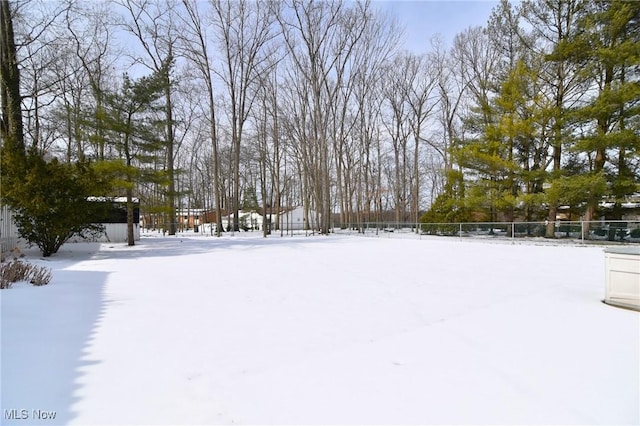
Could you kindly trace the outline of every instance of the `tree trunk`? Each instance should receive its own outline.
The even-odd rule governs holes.
[[[134,212],[133,193],[133,189],[127,187],[126,194],[127,221],[127,246],[135,246],[134,223]]]
[[[8,0],[0,0],[0,92],[2,115],[2,120],[0,124],[0,135],[4,139],[3,146],[6,152],[11,152],[12,160],[19,162],[23,165],[26,153],[25,151],[24,132],[22,117],[20,87],[20,80],[11,12]]]
[[[171,93],[171,83],[169,73],[167,68],[165,84],[165,97],[166,105],[165,110],[167,133],[167,176],[168,180],[167,197],[167,201],[169,213],[171,219],[169,225],[169,235],[176,235],[176,219],[175,197],[176,193],[174,171],[174,140],[173,119]]]

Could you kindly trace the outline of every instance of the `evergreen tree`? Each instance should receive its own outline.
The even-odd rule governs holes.
[[[99,130],[105,131],[108,145],[117,153],[117,158],[106,160],[98,164],[99,169],[112,177],[117,188],[125,191],[127,210],[127,245],[134,245],[134,195],[138,184],[148,182],[167,184],[166,174],[155,166],[165,143],[158,136],[161,132],[162,121],[155,119],[154,113],[159,109],[158,100],[163,96],[166,80],[164,73],[168,72],[168,62],[165,67],[159,71],[134,81],[128,75],[124,75],[122,88],[117,92],[105,94],[105,102],[104,115],[99,122],[105,127]]]
[[[531,86],[530,80],[534,73],[530,72],[522,34],[519,24],[520,11],[504,0],[494,10],[486,29],[472,39],[461,37],[456,38],[459,54],[467,64],[469,79],[468,88],[473,104],[465,120],[466,138],[452,146],[452,157],[462,169],[465,174],[464,204],[476,219],[491,220],[513,220],[523,178],[520,172],[524,164],[529,165],[528,159],[520,157],[531,145],[532,124],[529,109]]]
[[[588,89],[588,80],[582,71],[584,65],[568,60],[576,46],[570,46],[566,41],[572,38],[580,31],[577,22],[588,2],[587,0],[525,0],[522,4],[523,17],[529,24],[532,37],[528,40],[528,48],[538,59],[544,61],[539,78],[546,83],[542,91],[547,102],[541,105],[539,140],[544,144],[548,143],[550,148],[548,174],[545,178],[548,182],[567,174],[565,157],[572,155],[568,149],[572,134],[573,125],[567,112],[581,97]],[[555,223],[558,206],[544,199],[548,206],[546,237],[555,237]],[[543,204],[537,195],[541,188],[537,188],[532,199],[533,203]],[[548,161],[544,157],[543,164]]]
[[[581,155],[588,167],[586,171],[587,176],[606,176],[609,184],[606,192],[615,200],[620,218],[620,204],[626,196],[637,190],[638,176],[638,147],[640,143],[638,121],[640,110],[640,76],[637,71],[640,64],[640,3],[635,1],[618,1],[593,1],[580,21],[582,32],[568,42],[564,48],[573,52],[569,60],[585,65],[584,72],[591,78],[593,95],[572,111],[572,116],[578,124],[580,132],[572,149]],[[599,200],[591,197],[588,201],[585,219],[590,221],[595,215]],[[577,174],[573,179],[583,179]]]
[[[245,189],[242,205],[242,210],[247,211],[255,211],[259,209],[259,207],[256,190],[254,186],[250,186]]]
[[[90,196],[106,192],[108,184],[93,167],[91,163],[83,162],[72,164],[60,163],[56,158],[48,162],[35,150],[31,150],[25,158],[25,167],[20,175],[8,175],[3,182],[2,198],[10,207],[14,214],[14,219],[20,235],[30,244],[34,244],[41,250],[44,258],[54,254],[68,240],[75,235],[85,236],[102,232],[102,225],[92,223],[100,216],[105,205],[88,200]]]
[[[456,161],[466,169],[468,180],[464,203],[474,212],[486,211],[488,220],[514,220],[517,206],[531,207],[540,202],[540,197],[531,197],[535,193],[541,191],[544,165],[543,159],[545,147],[538,144],[538,96],[535,92],[537,80],[537,71],[528,66],[522,58],[514,66],[501,86],[499,92],[487,107],[493,120],[482,125],[478,137],[459,146],[453,152]]]
[[[552,186],[547,191],[547,201],[555,205],[564,205],[569,206],[570,210],[574,210],[581,214],[584,214],[588,205],[599,202],[607,189],[607,182],[604,174],[585,173],[572,176],[566,176],[555,179]]]
[[[420,218],[420,223],[440,223],[467,222],[471,221],[470,209],[465,204],[465,187],[464,176],[462,172],[455,170],[450,170],[447,174],[445,187],[443,193],[436,198],[428,211],[423,214]]]

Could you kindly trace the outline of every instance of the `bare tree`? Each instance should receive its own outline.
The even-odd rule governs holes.
[[[182,48],[188,53],[186,56],[195,66],[206,87],[206,110],[209,127],[209,138],[212,150],[212,168],[214,201],[216,221],[216,236],[220,237],[222,230],[222,188],[220,180],[218,136],[217,130],[216,109],[214,93],[214,74],[209,44],[206,35],[206,26],[198,8],[198,1],[182,0],[188,17],[184,19],[185,26],[182,39]]]
[[[413,82],[408,88],[408,102],[411,113],[410,120],[410,125],[414,142],[413,165],[413,181],[411,185],[411,196],[410,207],[412,220],[418,223],[420,209],[421,179],[420,147],[423,142],[429,142],[424,136],[426,123],[437,103],[433,94],[438,82],[438,69],[436,64],[429,56],[423,55],[415,58],[409,65],[407,73],[415,75]]]
[[[72,3],[66,11],[65,19],[67,30],[76,59],[80,62],[83,73],[83,78],[87,78],[91,92],[93,96],[92,117],[88,117],[87,107],[83,107],[78,117],[81,122],[92,121],[89,141],[97,159],[104,160],[106,147],[104,127],[101,123],[104,115],[104,95],[113,85],[113,69],[116,61],[115,57],[118,52],[114,48],[112,29],[113,25],[107,5],[103,2],[97,3]],[[86,156],[89,151],[78,143],[78,156]],[[73,80],[76,72],[68,76]],[[69,116],[68,121],[75,120]],[[74,82],[66,83],[67,87]],[[76,70],[78,74],[81,70]]]
[[[279,15],[279,20],[292,65],[296,71],[297,81],[309,87],[308,96],[304,99],[308,104],[307,115],[299,133],[299,139],[305,159],[306,177],[313,195],[313,201],[319,217],[318,229],[325,234],[329,232],[331,226],[332,200],[332,164],[336,159],[335,146],[341,144],[347,132],[345,95],[347,99],[351,90],[348,80],[348,67],[354,51],[364,33],[361,18],[369,13],[369,3],[358,4],[356,9],[347,10],[342,2],[319,2],[294,0],[284,9],[284,13]],[[339,99],[341,93],[343,98]]]
[[[48,151],[56,137],[57,128],[55,120],[47,120],[47,107],[55,103],[59,95],[57,90],[59,78],[65,78],[55,73],[54,69],[57,64],[65,60],[65,41],[61,39],[60,29],[61,19],[66,9],[64,4],[49,2],[32,2],[29,7],[23,7],[19,16],[19,29],[16,34],[21,39],[19,52],[22,72],[23,102],[25,125],[25,135],[30,141],[30,146],[42,153]]]
[[[15,2],[12,8],[7,1],[2,3],[2,43],[1,47],[3,84],[0,94],[5,115],[3,120],[9,134],[13,135],[20,145],[29,146],[43,153],[53,142],[56,133],[48,121],[43,118],[43,111],[49,105],[55,102],[57,96],[56,85],[58,76],[52,71],[54,64],[64,59],[59,36],[58,28],[66,7],[64,4],[43,2]],[[24,121],[17,124],[18,111]],[[21,86],[14,87],[15,83]]]
[[[168,235],[176,235],[176,221],[175,199],[176,195],[174,166],[176,141],[175,140],[172,88],[174,85],[173,76],[166,64],[172,64],[175,58],[174,51],[178,35],[174,21],[175,2],[171,0],[124,0],[121,4],[126,10],[131,20],[123,22],[124,27],[137,38],[145,53],[146,59],[134,54],[134,62],[143,64],[154,72],[165,70],[164,109],[166,153],[166,169],[168,185],[166,195],[169,220]]]
[[[389,175],[392,184],[394,200],[395,222],[402,222],[408,219],[407,215],[408,197],[408,187],[407,183],[409,170],[409,139],[412,132],[411,123],[412,111],[408,101],[410,89],[416,79],[418,67],[416,65],[417,57],[405,52],[396,57],[393,63],[389,64],[385,74],[386,80],[384,92],[384,106],[386,111],[383,115],[382,122],[391,141],[393,160],[393,170]]]
[[[212,0],[211,3],[215,17],[214,21],[215,35],[222,52],[222,67],[217,72],[224,83],[229,97],[229,106],[228,117],[231,129],[233,183],[231,201],[231,209],[234,215],[233,229],[238,231],[239,223],[240,183],[240,153],[245,125],[254,102],[257,91],[252,86],[259,84],[263,75],[272,65],[270,59],[271,53],[269,43],[275,36],[273,29],[274,15],[269,4],[261,1],[252,2],[245,0]]]
[[[351,76],[354,91],[352,101],[356,116],[357,124],[353,131],[353,137],[357,141],[355,150],[358,156],[357,170],[351,171],[357,175],[357,204],[356,221],[360,223],[365,221],[380,220],[382,211],[382,203],[381,144],[380,130],[381,106],[383,99],[383,87],[386,81],[384,74],[388,63],[396,52],[402,31],[393,17],[381,14],[374,14],[367,22],[363,36],[354,52],[354,71]]]

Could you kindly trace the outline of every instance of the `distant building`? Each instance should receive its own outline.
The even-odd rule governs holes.
[[[258,213],[254,211],[248,211],[250,212],[240,210],[238,213],[239,223],[239,228],[244,231],[255,230],[261,230],[263,225],[263,216]],[[222,224],[225,230],[229,230],[233,226],[234,220],[234,214],[232,213],[222,218]]]
[[[206,210],[201,208],[189,208],[185,209],[176,209],[176,222],[178,230],[182,231],[185,230],[193,230],[196,232],[198,232],[201,225],[205,223],[205,214]]]
[[[613,220],[613,218],[619,215],[622,220],[640,220],[640,193],[635,193],[623,202],[619,204],[618,211],[616,211],[616,205],[614,202],[606,201],[601,202],[599,206],[603,217],[607,220]]]
[[[318,216],[316,212],[310,209],[308,211],[308,215],[305,215],[305,209],[301,206],[283,210],[279,215],[280,229],[285,230],[310,230],[318,226]]]
[[[598,207],[596,220],[610,220],[635,221],[640,220],[640,193],[636,193],[628,197],[624,202],[620,203],[605,199],[599,203]],[[559,220],[574,221],[581,220],[581,209],[575,209],[568,206],[561,206],[558,208],[557,219]]]

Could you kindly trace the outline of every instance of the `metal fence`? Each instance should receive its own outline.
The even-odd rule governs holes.
[[[465,238],[506,239],[525,239],[546,238],[548,222],[491,222],[457,223],[401,223],[387,222],[385,223],[364,223],[360,225],[336,229],[335,233],[342,233],[391,238],[420,238],[428,236],[435,236]],[[553,229],[553,238],[560,240],[572,240],[587,243],[604,242],[610,244],[640,244],[640,221],[633,220],[617,221],[559,221],[552,223]]]

